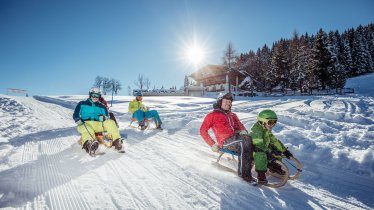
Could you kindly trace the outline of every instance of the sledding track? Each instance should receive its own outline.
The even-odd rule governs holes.
[[[206,99],[202,102],[182,102],[178,104],[162,101],[160,113],[164,121],[165,131],[150,130],[142,131],[128,127],[126,110],[127,103],[122,103],[115,112],[124,113],[119,117],[121,133],[126,135],[125,144],[126,153],[120,154],[110,149],[100,148],[106,154],[91,158],[76,143],[79,137],[71,120],[72,110],[54,104],[36,101],[32,99],[14,99],[28,110],[28,116],[33,124],[28,125],[26,121],[22,121],[29,127],[31,132],[12,137],[8,144],[0,144],[1,155],[0,168],[0,208],[37,209],[260,209],[266,208],[309,209],[315,208],[352,209],[372,209],[374,204],[371,198],[366,196],[374,193],[373,189],[366,187],[374,185],[373,181],[364,169],[370,166],[370,149],[367,156],[361,156],[361,162],[349,156],[363,148],[371,148],[368,140],[373,134],[373,99],[357,98],[338,99],[321,97],[309,99],[302,98],[243,101],[237,101],[234,110],[247,126],[251,125],[258,111],[265,107],[276,110],[280,117],[280,121],[275,133],[299,157],[305,167],[299,180],[290,181],[282,188],[276,190],[248,185],[234,174],[218,169],[211,164],[217,157],[199,136],[199,128],[203,118],[211,109],[212,100]],[[333,169],[324,164],[334,160],[334,154],[344,162]],[[353,173],[352,168],[358,169],[362,175]],[[155,99],[152,103],[156,108],[159,102]],[[345,153],[345,148],[350,148],[350,152]],[[356,133],[348,132],[354,128]],[[311,151],[316,154],[310,157]],[[56,123],[49,123],[57,119]]]

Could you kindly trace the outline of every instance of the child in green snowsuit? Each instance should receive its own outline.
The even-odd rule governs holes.
[[[251,129],[251,135],[253,143],[254,149],[254,155],[255,169],[258,174],[258,182],[263,183],[267,183],[265,173],[269,167],[270,171],[282,174],[286,173],[282,170],[281,166],[274,161],[268,164],[268,157],[275,149],[278,153],[282,153],[288,158],[293,156],[282,143],[282,142],[275,137],[272,132],[272,129],[275,125],[277,121],[277,116],[274,111],[270,110],[264,110],[259,113],[257,120],[258,120]]]

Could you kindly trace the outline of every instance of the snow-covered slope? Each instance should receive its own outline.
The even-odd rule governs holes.
[[[250,186],[234,174],[215,167],[212,163],[217,157],[199,136],[199,129],[205,115],[212,110],[213,99],[186,97],[144,97],[144,103],[158,110],[164,122],[165,130],[161,132],[154,130],[143,131],[128,127],[130,116],[127,112],[127,106],[132,97],[116,97],[112,108],[119,121],[121,133],[125,138],[126,154],[120,154],[100,147],[105,154],[94,158],[87,155],[77,143],[79,137],[71,117],[76,103],[86,96],[63,96],[31,98],[15,97],[0,95],[0,187],[0,208],[61,209],[270,209],[374,209],[374,148],[373,144],[374,134],[374,98],[356,95],[350,96],[267,98],[256,98],[234,102],[233,109],[248,129],[255,121],[256,116],[261,109],[270,108],[276,111],[280,118],[274,132],[304,165],[303,171],[299,180],[288,182],[284,187],[277,189]]]
[[[369,73],[371,74],[368,74],[348,79],[345,86],[347,88],[352,88],[356,91],[354,92],[362,95],[374,97],[374,84],[373,86],[374,78],[374,73]]]

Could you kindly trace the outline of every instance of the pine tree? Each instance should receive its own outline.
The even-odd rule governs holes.
[[[259,71],[258,69],[260,76],[261,74],[259,81],[260,81],[259,84],[262,90],[263,89],[265,88],[265,81],[263,76],[261,75],[268,75],[271,70],[271,51],[269,47],[265,44],[261,49],[257,55],[258,59]]]
[[[299,37],[298,33],[295,31],[293,35],[293,37],[290,41],[289,47],[289,51],[290,69],[290,75],[289,80],[290,84],[290,88],[295,91],[299,86],[300,80],[300,76],[302,75],[301,62],[302,49],[301,40]]]
[[[308,50],[307,53],[308,54],[307,63],[306,76],[307,80],[305,82],[309,92],[309,94],[312,94],[312,90],[318,88],[318,78],[314,67],[316,62],[315,63],[314,54],[314,49],[315,37],[316,36],[312,35],[309,37],[308,38],[308,34],[306,34],[306,42]]]
[[[269,78],[270,88],[275,88],[273,87],[279,86],[284,93],[286,87],[287,88],[288,88],[289,82],[290,63],[289,62],[287,52],[287,44],[286,40],[282,39],[281,39],[279,43],[274,45],[272,53],[271,67],[271,73]]]
[[[352,57],[351,53],[351,49],[349,43],[348,35],[346,30],[340,37],[340,39],[338,39],[338,44],[340,45],[339,50],[340,50],[339,55],[339,59],[343,69],[346,75],[346,77],[348,77],[352,71],[353,67]]]
[[[339,44],[340,40],[340,36],[338,31],[335,32],[331,31],[329,33],[327,42],[329,51],[331,56],[331,68],[329,68],[329,75],[330,79],[328,82],[328,86],[337,90],[344,87],[346,80],[346,73],[344,70],[339,58],[341,58],[340,53],[340,47],[341,45]]]
[[[189,81],[187,75],[185,75],[184,83],[184,87],[185,91],[186,89],[189,85]]]
[[[369,54],[368,44],[364,35],[364,30],[362,26],[358,26],[354,34],[353,44],[352,51],[353,69],[353,73],[355,73],[351,76],[355,76],[372,71],[373,67],[373,61],[372,61],[370,53]]]
[[[313,50],[313,61],[312,66],[315,72],[316,77],[317,76],[320,87],[324,90],[326,89],[330,79],[329,76],[330,69],[332,68],[331,57],[331,55],[327,47],[327,34],[322,30],[324,29],[320,29],[316,36],[316,37]]]
[[[374,61],[374,24],[372,23],[370,24],[366,27],[366,40],[368,44],[369,52],[371,56],[372,61]],[[374,69],[372,70],[373,72],[374,70]]]

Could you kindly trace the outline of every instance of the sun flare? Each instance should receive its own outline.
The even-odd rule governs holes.
[[[204,59],[205,55],[204,50],[201,48],[195,45],[190,47],[189,47],[186,52],[186,56],[188,61],[192,64],[196,65],[201,64]]]

